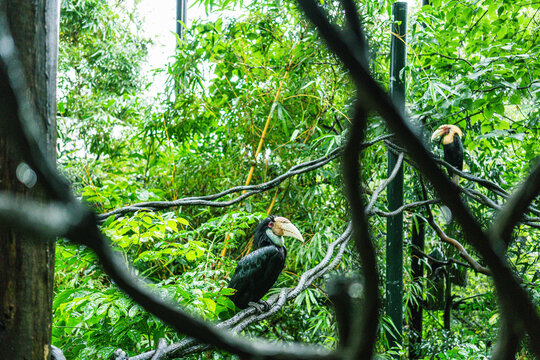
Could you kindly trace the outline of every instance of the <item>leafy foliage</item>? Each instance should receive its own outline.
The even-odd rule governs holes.
[[[147,82],[140,73],[148,42],[143,35],[136,12],[115,1],[95,0],[85,1],[63,0],[62,5],[59,88],[59,163],[82,197],[99,213],[132,203],[215,193],[233,186],[267,181],[294,165],[322,156],[341,145],[346,135],[354,88],[345,72],[291,2],[258,1],[245,5],[240,16],[195,22],[178,43],[177,54],[167,69],[169,81],[156,99],[145,99],[144,90]],[[456,123],[465,131],[466,167],[474,175],[495,181],[510,192],[525,174],[538,153],[539,70],[534,61],[539,56],[538,5],[468,0],[440,2],[411,12],[407,76],[409,112],[415,120],[427,114],[426,132],[444,123]],[[335,162],[311,173],[289,179],[274,189],[226,209],[186,207],[159,212],[141,212],[105,222],[102,229],[141,276],[153,282],[153,288],[208,320],[224,319],[234,311],[225,287],[238,259],[248,251],[254,227],[269,212],[289,217],[302,231],[309,244],[289,243],[287,265],[268,297],[293,284],[300,274],[320,262],[330,241],[342,231],[348,219],[347,206],[343,196],[340,164]],[[155,347],[160,337],[174,343],[181,337],[143,311],[111,284],[88,249],[60,241],[57,246],[53,341],[74,359],[107,359],[118,346],[132,355]],[[428,311],[424,318],[424,341],[419,346],[426,359],[462,359],[487,357],[498,326],[498,314],[493,286],[484,275],[469,273],[469,286],[454,289],[455,304],[452,333],[441,331],[442,312]],[[276,316],[248,328],[247,334],[336,347],[337,333],[331,303],[326,294],[326,278],[318,280]],[[371,44],[370,67],[381,85],[388,83],[390,1],[364,1],[360,6]],[[536,300],[540,299],[538,232],[522,226],[508,252],[509,260]],[[386,178],[386,148],[376,145],[363,153],[364,183],[367,195]],[[384,279],[386,219],[375,216],[369,220],[378,255],[380,276]],[[423,289],[412,278],[406,251],[404,310],[416,301]],[[384,317],[377,349],[381,356],[407,353],[407,343],[401,349],[388,349],[387,335],[395,326]],[[417,174],[410,166],[405,167],[405,202],[417,201]],[[358,273],[357,256],[351,247],[334,273]],[[469,205],[487,226],[494,212],[472,200]],[[376,118],[371,118],[367,136],[374,137],[388,131]],[[324,2],[324,6],[338,23],[343,21],[339,2]],[[207,8],[230,8],[239,1],[204,1]],[[426,252],[442,247],[434,233],[428,230]],[[475,188],[486,196],[495,196],[463,178],[461,185]],[[405,216],[406,228],[422,213],[407,212]],[[213,358],[229,358],[228,354],[216,352]],[[376,206],[384,211],[386,206],[381,200]],[[526,346],[520,355],[527,357]]]

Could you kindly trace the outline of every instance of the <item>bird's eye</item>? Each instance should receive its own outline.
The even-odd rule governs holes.
[[[270,222],[268,225],[269,228],[273,227],[274,223],[275,222]]]

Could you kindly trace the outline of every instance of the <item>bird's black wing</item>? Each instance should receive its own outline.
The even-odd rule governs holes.
[[[239,308],[243,308],[247,307],[249,302],[255,302],[261,299],[276,281],[284,266],[286,253],[285,248],[281,248],[273,246],[267,246],[254,251],[240,260],[230,281],[228,287],[238,290],[230,298]]]
[[[443,146],[444,154],[444,160],[454,167],[461,171],[463,167],[463,162],[464,152],[463,145],[461,139],[458,134],[455,134],[452,142]]]

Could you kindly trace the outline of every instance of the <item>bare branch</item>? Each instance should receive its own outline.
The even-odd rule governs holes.
[[[436,162],[448,168],[451,172],[459,175],[459,176],[483,186],[488,190],[506,199],[511,196],[502,188],[497,184],[489,180],[477,177],[465,172],[458,170],[443,160],[435,158]],[[456,185],[459,191],[470,197],[476,201],[495,210],[500,210],[501,206],[482,193],[476,190]],[[535,228],[540,228],[540,217],[532,217],[525,215],[523,218],[522,223]],[[394,152],[397,155],[406,150],[386,140],[384,141],[390,151]],[[540,215],[540,210],[535,208],[530,205],[526,210],[537,215]],[[421,171],[420,167],[414,162],[406,158],[405,161],[416,169]]]
[[[78,214],[65,205],[60,203],[52,203],[45,205],[39,202],[21,198],[10,193],[0,192],[0,227],[48,239],[53,239],[59,236],[66,234],[71,228],[77,224],[78,220],[74,215]]]
[[[365,210],[366,214],[370,213],[379,195],[397,175],[401,167],[403,161],[404,155],[404,153],[400,153],[397,160],[393,170],[389,177],[382,183],[381,184],[373,194],[370,201]]]
[[[538,195],[540,191],[540,161],[538,161],[535,167],[521,186],[502,209],[492,224],[490,231],[495,235],[502,239],[505,247],[507,248],[511,241],[511,234],[514,227],[518,223],[530,204]]]
[[[455,248],[458,252],[461,257],[477,272],[487,275],[492,276],[491,271],[485,267],[479,264],[476,260],[471,257],[461,243],[455,239],[448,236],[434,221],[432,216],[428,216],[428,222],[435,231],[441,240],[449,244]]]
[[[454,57],[446,55],[436,52],[431,52],[433,53],[423,54],[418,54],[419,57],[426,56],[432,56],[436,55],[450,60],[462,61],[466,63],[468,65],[472,67],[473,66],[469,60],[459,57]]]
[[[165,350],[167,346],[167,343],[165,339],[161,338],[159,341],[158,346],[154,354],[151,359],[152,360],[159,360],[163,359],[165,354]]]
[[[463,246],[460,242],[446,235],[442,229],[435,223],[433,215],[430,207],[426,204],[427,219],[428,223],[435,231],[441,240],[447,243],[456,248],[461,257],[468,263],[470,267],[476,271],[487,275],[491,275],[491,271],[488,269],[482,266],[475,260],[471,257]],[[424,182],[420,181],[423,197],[426,198],[427,196],[427,191]]]
[[[412,251],[415,255],[423,257],[438,265],[447,265],[452,263],[475,270],[470,264],[463,262],[462,262],[451,257],[447,258],[447,260],[440,260],[433,257],[421,250],[416,246],[412,244],[408,246],[411,247]]]
[[[347,245],[351,237],[352,229],[350,222],[344,232],[333,242],[328,247],[325,257],[314,267],[301,275],[295,288],[291,289],[284,288],[279,295],[271,297],[268,301],[270,308],[266,312],[257,315],[255,308],[250,307],[238,313],[231,318],[217,324],[216,327],[221,328],[229,328],[236,332],[240,332],[252,324],[258,322],[275,314],[284,306],[285,302],[293,299],[306,289],[316,280],[332,269],[338,266]],[[165,352],[168,358],[184,356],[211,348],[211,346],[202,344],[192,338],[187,338],[179,343],[168,346]],[[150,351],[130,358],[130,360],[149,360],[155,351]],[[336,247],[338,247],[337,254],[336,251]]]
[[[393,211],[387,212],[377,209],[372,210],[368,215],[375,214],[384,217],[389,217],[394,216],[402,212],[403,211],[431,204],[435,204],[440,203],[440,200],[436,199],[429,199],[431,200],[418,201],[407,204],[405,204]]]
[[[256,194],[266,191],[277,186],[287,179],[297,175],[315,170],[325,165],[329,162],[341,156],[344,148],[340,147],[326,155],[317,159],[293,166],[286,172],[267,182],[258,185],[238,186],[228,189],[216,194],[192,197],[188,197],[172,201],[156,201],[139,203],[120,208],[97,216],[99,221],[103,222],[110,216],[118,217],[129,212],[134,212],[142,210],[148,210],[155,211],[173,207],[184,206],[195,206],[226,207],[238,203],[247,198]],[[360,148],[365,149],[372,145],[391,137],[393,135],[383,135],[362,144]],[[246,192],[228,201],[213,201],[225,196],[240,192]]]

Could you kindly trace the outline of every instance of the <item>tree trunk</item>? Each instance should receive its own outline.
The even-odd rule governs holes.
[[[0,359],[49,359],[50,351],[54,263],[54,242],[4,231],[0,232]],[[56,79],[58,23],[58,6],[56,0],[0,0],[0,8],[6,11],[12,34],[23,65],[28,86],[33,96],[39,117],[41,137],[50,155],[51,159],[55,159],[56,133]],[[16,170],[20,163],[20,157],[7,147],[6,140],[9,134],[2,133],[0,137],[0,190],[18,193],[22,196],[37,199],[46,199],[46,193],[37,186],[28,188],[17,180]],[[9,116],[4,117],[0,113],[0,121],[8,121]]]

